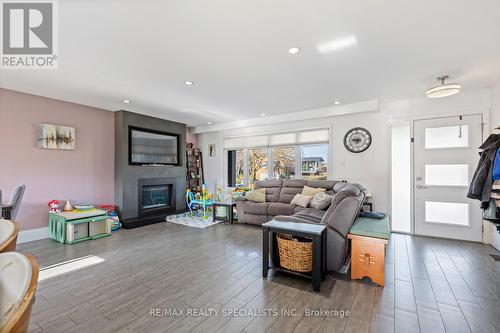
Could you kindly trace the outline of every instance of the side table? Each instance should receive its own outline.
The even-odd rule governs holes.
[[[270,269],[308,278],[312,280],[314,291],[319,292],[321,281],[325,279],[326,275],[326,226],[321,224],[315,224],[291,222],[273,220],[266,223],[262,224],[263,230],[263,260],[262,275],[266,278]],[[276,233],[284,233],[312,239],[313,249],[312,272],[308,273],[304,273],[292,271],[279,266],[279,260],[278,247],[276,237]],[[273,245],[273,253],[270,254],[270,234]],[[269,258],[271,254],[273,257],[273,265],[270,265]]]
[[[213,202],[213,219],[214,223],[217,220],[222,220],[231,224],[235,223],[234,222],[234,215],[233,211],[236,207],[236,202],[232,201],[228,201],[224,202]],[[223,217],[224,216],[217,216],[217,207],[226,207],[227,209],[227,216]]]

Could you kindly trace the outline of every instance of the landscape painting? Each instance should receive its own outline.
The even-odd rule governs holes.
[[[75,148],[75,128],[73,127],[62,126],[50,124],[39,124],[39,132],[38,147],[45,149],[51,149],[74,150]]]

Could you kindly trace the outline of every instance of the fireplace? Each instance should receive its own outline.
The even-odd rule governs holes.
[[[175,178],[150,178],[148,179],[139,179],[138,184],[138,215],[139,217],[155,215],[159,215],[175,211]]]

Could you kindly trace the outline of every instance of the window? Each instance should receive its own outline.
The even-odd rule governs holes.
[[[321,145],[301,146],[301,170],[302,178],[312,180],[327,180],[327,171],[328,149],[328,145],[323,144]]]
[[[248,149],[248,179],[249,183],[253,183],[260,180],[268,180],[268,149]]]
[[[241,150],[228,150],[227,154],[228,158],[228,179],[227,183],[229,187],[243,186],[245,182],[244,179],[244,151],[240,149]]]
[[[276,147],[272,149],[273,158],[272,156],[273,166],[273,179],[295,179],[295,171],[296,147]]]
[[[425,149],[453,148],[468,147],[468,125],[459,125],[457,126],[438,127],[432,128],[425,128]]]
[[[248,186],[257,181],[271,179],[297,179],[326,180],[328,175],[328,155],[330,131],[324,128],[290,132],[263,134],[248,136],[228,137],[224,139],[223,144],[227,157],[227,183],[228,187],[243,186]]]

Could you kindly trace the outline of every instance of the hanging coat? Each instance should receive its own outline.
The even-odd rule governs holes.
[[[493,164],[493,169],[492,173],[493,181],[500,180],[500,148],[498,149],[497,149],[495,158]]]
[[[468,198],[480,200],[482,203],[482,208],[488,208],[492,186],[492,180],[493,162],[495,158],[497,150],[500,146],[500,134],[491,134],[479,148],[482,149],[479,162],[471,182],[467,196]]]

